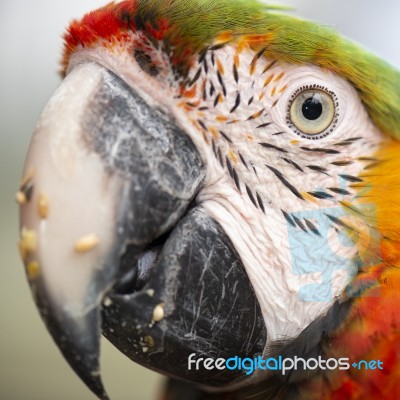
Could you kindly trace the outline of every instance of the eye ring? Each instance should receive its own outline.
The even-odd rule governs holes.
[[[314,140],[321,139],[332,133],[335,129],[338,121],[339,113],[339,103],[336,94],[321,85],[314,84],[301,86],[293,93],[288,103],[287,114],[287,123],[290,129],[295,133],[305,139]]]

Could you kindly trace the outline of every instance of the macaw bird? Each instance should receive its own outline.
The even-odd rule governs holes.
[[[40,116],[29,150],[17,199],[20,206],[21,233],[19,248],[37,307],[48,329],[70,366],[100,399],[108,399],[101,380],[99,357],[101,333],[131,360],[171,377],[165,399],[400,399],[400,257],[400,74],[393,67],[326,27],[287,15],[284,10],[251,0],[128,0],[109,4],[71,23],[66,33],[62,65],[63,81]],[[227,360],[236,361],[236,367],[228,368]]]

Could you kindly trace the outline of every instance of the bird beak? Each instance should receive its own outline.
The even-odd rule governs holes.
[[[213,220],[196,208],[187,212],[204,181],[205,170],[199,154],[191,141],[174,120],[158,108],[149,106],[137,93],[111,72],[94,63],[83,63],[74,67],[50,100],[40,118],[30,146],[17,199],[20,205],[21,237],[19,247],[34,298],[44,322],[67,361],[92,391],[101,399],[108,399],[101,380],[99,364],[100,330],[129,357],[149,367],[178,376],[190,353],[199,348],[198,343],[216,329],[213,319],[223,315],[226,325],[219,330],[227,342],[226,352],[234,351],[244,336],[250,341],[246,350],[261,354],[266,338],[265,328],[259,307],[238,256],[227,236]],[[176,362],[166,361],[163,352],[180,351]],[[232,303],[243,315],[239,318],[231,316]],[[231,329],[239,333],[237,343],[231,340]],[[215,300],[223,291],[224,297],[216,305]],[[233,279],[223,279],[228,270]],[[249,337],[249,332],[255,332],[256,337]],[[181,345],[184,337],[188,344]],[[212,292],[203,293],[206,287]],[[210,349],[215,352],[216,343]],[[232,373],[226,379],[237,376]]]

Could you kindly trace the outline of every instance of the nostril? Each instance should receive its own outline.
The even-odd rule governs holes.
[[[115,287],[113,291],[117,294],[121,294],[122,295],[134,293],[136,290],[136,280],[137,272],[136,268],[132,268],[132,269],[122,276]]]
[[[125,272],[119,279],[117,284],[114,288],[113,292],[121,295],[134,293],[141,290],[145,285],[149,279],[151,272],[155,267],[157,265],[162,246],[158,244],[157,246],[153,246],[137,255],[133,255],[129,248],[128,249],[121,259],[121,263]]]

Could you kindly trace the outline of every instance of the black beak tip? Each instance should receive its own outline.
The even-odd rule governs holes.
[[[99,371],[95,371],[95,372],[88,373],[90,374],[84,376],[80,375],[80,377],[85,383],[90,390],[101,400],[109,400],[108,394],[106,392],[104,388],[102,380]]]
[[[94,349],[87,346],[81,347],[76,340],[71,338],[61,343],[59,339],[56,342],[65,358],[73,370],[92,392],[101,400],[110,400],[105,390],[101,377],[99,361],[99,338],[90,341],[90,344],[96,348]],[[62,336],[60,337],[62,342]]]
[[[57,343],[70,366],[79,377],[94,394],[101,400],[110,400],[105,390],[101,377],[99,362],[99,351],[92,352],[87,349],[81,349],[74,347],[73,343],[64,342],[61,346],[59,342]]]
[[[79,318],[73,317],[60,307],[49,306],[46,297],[36,296],[36,302],[47,327],[60,351],[70,366],[74,371],[93,393],[101,400],[109,400],[101,378],[99,358],[100,350],[100,308],[96,307]]]
[[[110,400],[105,390],[101,377],[98,353],[88,353],[87,351],[75,349],[67,345],[61,349],[65,358],[73,370],[92,392],[101,400]]]

